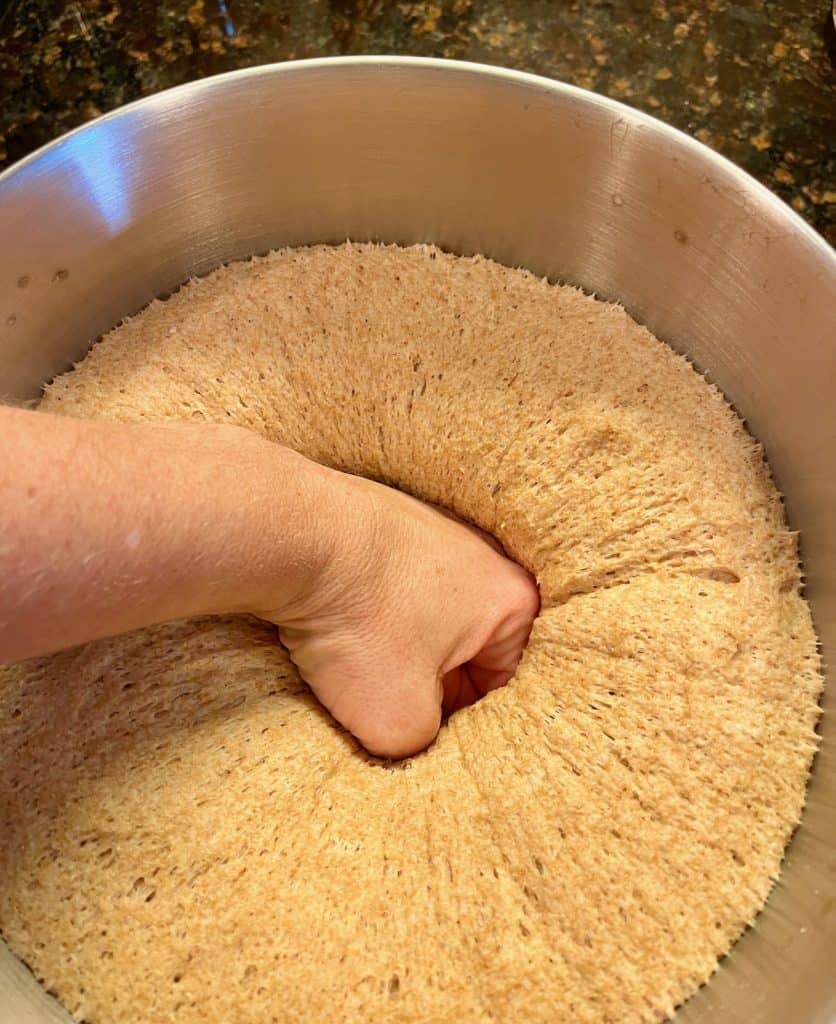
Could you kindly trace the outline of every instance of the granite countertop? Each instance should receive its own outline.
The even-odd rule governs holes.
[[[162,4],[144,0],[0,0],[0,166],[7,165],[72,127],[128,101],[192,79],[260,63],[325,55],[387,53],[437,56],[503,65],[551,76],[623,100],[685,130],[735,161],[778,194],[836,245],[836,76],[832,61],[836,43],[828,21],[830,0],[466,0],[391,3],[384,0],[174,0]]]

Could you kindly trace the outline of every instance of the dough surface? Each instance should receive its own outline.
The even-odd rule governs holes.
[[[802,807],[815,738],[820,678],[813,627],[800,591],[796,544],[759,449],[719,392],[621,309],[480,258],[457,258],[433,249],[350,245],[286,251],[222,268],[120,325],[46,390],[41,408],[66,415],[127,420],[185,419],[236,422],[339,468],[377,478],[450,509],[495,535],[539,580],[544,603],[518,674],[508,686],[453,716],[429,751],[398,765],[372,760],[317,706],[266,625],[246,617],[178,622],[0,669],[0,927],[10,946],[78,1018],[98,1024],[214,1024],[502,1022],[617,1024],[663,1020],[703,982],[764,903]]]

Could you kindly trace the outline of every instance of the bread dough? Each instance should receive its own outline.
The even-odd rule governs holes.
[[[318,707],[265,623],[240,616],[172,623],[0,670],[0,928],[13,949],[76,1016],[97,1024],[417,1022],[645,1022],[662,1020],[704,981],[765,901],[801,809],[815,738],[820,675],[810,614],[801,596],[795,543],[759,448],[719,392],[620,308],[483,259],[453,257],[435,249],[349,245],[285,251],[223,268],[116,327],[76,368],[47,387],[41,408],[74,416],[127,420],[201,420],[239,423],[328,464],[391,483],[480,525],[538,577],[544,604],[513,682],[452,717],[428,752],[393,765],[372,759]]]

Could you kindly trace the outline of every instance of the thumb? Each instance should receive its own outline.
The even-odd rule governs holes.
[[[330,686],[314,685],[313,689],[339,722],[348,729],[371,754],[382,758],[399,759],[413,755],[424,749],[435,739],[441,723],[442,703],[442,688],[439,676],[430,670],[413,674],[394,668],[387,679],[379,669],[369,678],[369,666],[365,665],[365,682],[354,685],[343,685],[336,689],[338,695],[329,703],[329,696],[335,691]]]

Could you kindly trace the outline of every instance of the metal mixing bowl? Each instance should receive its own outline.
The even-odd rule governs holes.
[[[739,169],[679,132],[616,102],[542,78],[486,67],[423,59],[347,58],[264,66],[187,85],[128,106],[56,141],[0,176],[0,395],[15,402],[34,398],[43,382],[81,356],[94,338],[157,296],[225,261],[281,246],[352,239],[434,243],[459,253],[479,252],[620,301],[638,319],[709,372],[763,441],[795,528],[801,530],[809,593],[826,657],[836,651],[836,261],[825,243],[783,204]],[[833,718],[825,714],[807,810],[767,907],[711,980],[679,1013],[676,1021],[733,1024],[825,1024],[836,1019],[836,767]],[[70,1020],[0,943],[0,1023],[5,1024]]]

